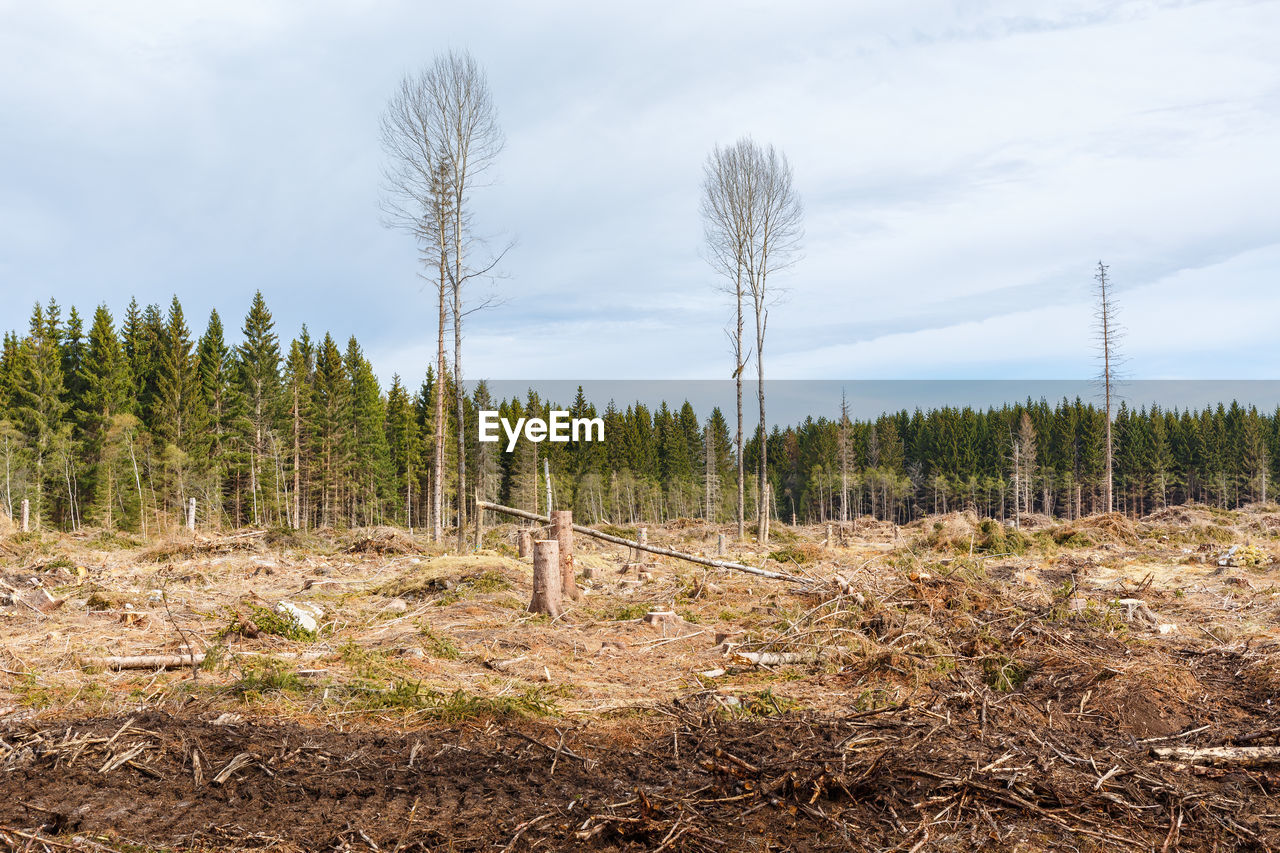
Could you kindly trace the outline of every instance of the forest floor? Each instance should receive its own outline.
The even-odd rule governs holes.
[[[770,547],[729,545],[729,558],[803,575],[811,584],[779,582],[658,557],[636,566],[625,549],[576,536],[584,596],[555,621],[527,613],[532,567],[514,556],[515,526],[491,528],[481,552],[462,556],[390,528],[305,534],[249,531],[144,544],[115,534],[0,535],[0,850],[571,850],[1223,850],[1280,850],[1280,507],[1228,512],[1199,507],[1169,509],[1137,522],[1113,514],[1064,524],[1030,516],[1020,532],[954,512],[901,527],[864,518],[827,544],[825,527],[774,527]],[[721,528],[692,521],[648,528],[650,543],[713,555]],[[101,657],[201,652],[200,667],[114,671]],[[318,616],[314,634],[276,611],[282,601]],[[1194,750],[1241,745],[1234,760]],[[670,610],[678,616],[649,624],[646,613]]]

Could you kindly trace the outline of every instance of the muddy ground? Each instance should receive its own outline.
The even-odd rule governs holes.
[[[555,622],[525,613],[530,567],[513,556],[514,527],[491,530],[483,553],[461,558],[401,533],[254,534],[144,545],[108,536],[0,538],[0,641],[0,849],[561,850],[1268,850],[1280,848],[1280,763],[1223,764],[1168,749],[1275,746],[1280,732],[1280,571],[1274,561],[1280,510],[1175,510],[1136,523],[1116,516],[1064,525],[1035,520],[1019,535],[956,514],[900,528],[868,521],[825,544],[825,528],[779,529],[771,548],[735,547],[732,557],[810,576],[810,585],[782,584],[663,560],[636,566],[625,551],[578,541],[585,596]],[[110,671],[102,656],[206,653],[201,669]],[[649,529],[650,540],[688,551],[714,551],[717,528],[688,522]],[[279,601],[319,608],[319,629],[313,636],[274,612]],[[648,625],[645,612],[673,609],[680,619]]]

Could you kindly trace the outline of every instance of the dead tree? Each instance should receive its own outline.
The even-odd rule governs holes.
[[[1102,369],[1099,380],[1103,388],[1105,407],[1105,465],[1104,504],[1108,513],[1114,511],[1113,490],[1113,463],[1112,408],[1116,369],[1119,359],[1116,345],[1122,330],[1116,320],[1116,307],[1108,274],[1109,268],[1099,260],[1095,276],[1097,304],[1095,313],[1096,321],[1096,332],[1100,348],[1099,356],[1102,363]]]
[[[848,475],[850,459],[852,448],[852,425],[847,398],[842,391],[841,414],[837,439],[837,451],[839,459],[841,482],[841,510],[840,514],[842,537],[845,525],[849,520],[849,490]]]

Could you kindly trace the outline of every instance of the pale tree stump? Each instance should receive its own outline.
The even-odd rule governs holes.
[[[830,548],[834,546],[833,531],[833,525],[829,523],[826,526],[826,534],[825,547]]]
[[[562,595],[576,601],[580,600],[581,594],[577,586],[575,576],[576,572],[573,551],[574,545],[572,523],[572,512],[568,510],[552,511],[550,516],[553,533],[559,547],[558,555],[560,570]]]
[[[21,532],[29,532],[29,500],[25,499],[21,503]]]
[[[520,529],[518,536],[518,554],[521,559],[530,557],[533,547],[532,545],[533,541],[531,531],[524,529]]]
[[[187,527],[189,531],[194,532],[196,525],[196,509],[197,503],[196,498],[192,497],[188,501],[187,516]]]
[[[725,538],[724,534],[718,534],[717,547],[717,556],[721,557],[725,555]]]
[[[556,618],[562,613],[561,596],[561,579],[559,559],[559,543],[553,539],[548,540],[538,540],[533,543],[533,592],[528,611],[532,613],[540,613]]]

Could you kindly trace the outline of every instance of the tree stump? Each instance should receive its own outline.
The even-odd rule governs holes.
[[[575,601],[580,600],[581,595],[576,583],[576,568],[573,554],[574,542],[572,523],[572,512],[568,510],[558,510],[551,513],[550,517],[554,536],[559,546],[558,556],[560,568],[562,594]]]
[[[532,532],[526,529],[521,529],[518,533],[518,556],[522,559],[529,558],[532,552]]]
[[[548,540],[538,540],[533,543],[533,592],[528,611],[532,613],[541,613],[556,618],[561,614],[561,580],[559,554],[559,543],[553,539]]]
[[[636,542],[641,545],[647,544],[647,527],[637,527]],[[630,561],[638,564],[644,561],[644,552],[637,549],[632,549],[633,560]]]
[[[653,627],[664,628],[668,626],[679,626],[685,622],[678,614],[671,610],[651,610],[643,618],[644,622]]]
[[[187,515],[187,527],[189,531],[194,532],[196,523],[196,498],[191,497],[188,502]]]
[[[28,498],[21,501],[21,531],[25,533],[29,531],[29,511],[30,507]]]
[[[826,523],[826,532],[825,547],[830,548],[834,546],[833,529],[833,525],[830,523]]]
[[[723,533],[718,534],[717,547],[717,556],[721,557],[725,555],[725,537]]]

